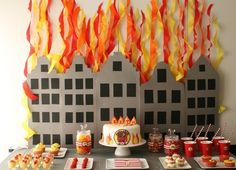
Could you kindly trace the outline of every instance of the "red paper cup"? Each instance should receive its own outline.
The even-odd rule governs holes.
[[[220,150],[219,151],[220,155],[229,155],[230,147],[230,143],[232,143],[228,140],[221,140],[217,143],[219,143]]]
[[[212,146],[213,142],[209,141],[201,141],[200,144],[201,142],[202,154],[206,156],[211,156],[212,154]]]
[[[190,137],[182,137],[181,140],[181,147],[183,150],[184,152],[184,142],[187,141],[192,141],[194,139]]]
[[[208,140],[208,137],[198,137],[196,140],[198,147],[198,151],[201,152],[202,152],[201,143],[199,142]]]
[[[185,141],[184,144],[184,148],[186,157],[194,157],[196,148],[196,142],[194,141]]]
[[[215,151],[219,153],[220,148],[219,147],[219,143],[217,143],[221,140],[224,140],[224,137],[222,136],[217,136],[213,137],[213,143],[215,150]]]

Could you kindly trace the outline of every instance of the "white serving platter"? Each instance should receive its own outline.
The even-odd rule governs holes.
[[[149,169],[149,166],[147,160],[143,158],[136,158],[135,159],[139,159],[141,163],[141,167],[116,167],[115,164],[115,160],[117,159],[121,160],[119,159],[124,159],[128,161],[131,159],[134,159],[134,158],[114,158],[112,159],[106,159],[106,169]]]
[[[71,170],[70,166],[73,160],[73,158],[68,158],[64,167],[64,170]],[[82,167],[82,163],[84,158],[77,158],[78,160],[77,167],[75,168],[72,169],[74,170],[79,170],[83,169]],[[87,167],[85,169],[92,169],[93,165],[93,158],[88,158],[88,160]]]
[[[165,162],[165,157],[159,157],[159,159],[162,165],[165,169],[191,169],[192,168],[188,162],[186,160],[184,166],[179,166],[175,165],[177,166],[172,168],[167,166]]]
[[[235,169],[236,167],[236,166],[234,167],[226,167],[223,162],[220,162],[219,157],[215,156],[213,156],[212,159],[215,159],[217,162],[216,167],[210,167],[206,166],[204,162],[202,161],[201,157],[194,157],[194,159],[202,169]],[[235,158],[231,157],[229,159],[235,160]]]
[[[54,156],[54,158],[64,158],[68,149],[66,148],[60,148],[58,155]],[[45,148],[45,153],[44,151],[43,156],[47,154],[48,153],[49,153],[50,148]]]

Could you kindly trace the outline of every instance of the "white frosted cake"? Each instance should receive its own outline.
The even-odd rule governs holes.
[[[107,145],[131,145],[138,144],[141,142],[140,125],[139,126],[136,122],[136,119],[134,118],[130,121],[128,117],[127,117],[124,119],[120,117],[118,121],[114,118],[112,119],[112,123],[110,124],[105,124],[103,127],[103,131],[102,142]]]

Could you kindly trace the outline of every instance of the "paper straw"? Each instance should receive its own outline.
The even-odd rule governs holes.
[[[222,130],[220,136],[224,136],[223,135],[225,128],[226,130],[227,122],[225,122]]]
[[[210,123],[205,133],[205,136],[203,137],[206,137],[208,133],[211,126],[211,125]]]
[[[213,142],[213,138],[216,137],[220,130],[220,129],[219,127],[215,134],[212,138],[211,142],[212,140]]]
[[[192,139],[192,137],[196,130],[197,126],[197,124],[196,124],[190,136]]]
[[[203,125],[196,137],[194,141],[196,142],[196,140],[200,135],[202,131],[204,128],[204,127]]]

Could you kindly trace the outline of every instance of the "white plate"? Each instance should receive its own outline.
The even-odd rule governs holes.
[[[147,159],[141,158],[136,158],[140,160],[142,168],[141,166],[141,168],[139,167],[115,167],[114,161],[115,163],[116,158],[115,158],[111,159],[106,159],[106,169],[149,169],[149,166],[146,160]],[[118,159],[127,159],[125,160],[134,159],[132,158],[117,158]]]
[[[121,145],[113,144],[114,145],[109,145],[102,142],[102,140],[99,140],[99,144],[110,147],[134,147],[143,145],[147,142],[146,141],[145,139],[142,139],[140,143],[136,144]]]
[[[162,165],[165,169],[191,169],[192,168],[188,162],[186,161],[185,160],[185,165],[180,167],[181,166],[178,166],[171,168],[166,165],[165,161],[165,157],[159,157],[159,159]]]
[[[60,148],[59,152],[57,156],[54,156],[54,158],[64,158],[66,154],[67,150],[67,148]],[[44,154],[43,152],[43,156],[47,154],[49,152],[50,148],[46,148]]]
[[[64,168],[64,170],[71,170],[70,166],[73,160],[73,158],[68,158]],[[81,170],[82,168],[82,163],[84,158],[77,158],[78,160],[77,167],[73,169],[76,170]],[[88,160],[87,167],[84,169],[92,169],[93,165],[93,158],[88,158]]]
[[[202,161],[201,157],[194,157],[194,159],[202,169],[229,169],[236,168],[236,166],[234,167],[226,167],[222,161],[221,163],[218,156],[213,156],[212,159],[215,159],[217,162],[216,167],[210,167],[206,166],[204,162]],[[236,159],[232,157],[228,158],[231,159],[235,160]]]

